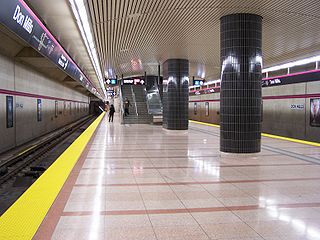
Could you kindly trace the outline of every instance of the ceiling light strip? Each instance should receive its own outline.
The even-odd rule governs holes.
[[[291,62],[267,68],[262,70],[263,73],[276,71],[278,70],[285,69],[297,66],[299,66],[315,62],[320,61],[320,56],[313,56],[315,57],[306,58],[304,59]]]
[[[84,41],[92,63],[95,69],[100,85],[105,97],[107,96],[106,91],[104,84],[104,80],[100,66],[96,49],[94,39],[92,33],[88,16],[86,8],[83,0],[69,0],[73,13],[75,17],[82,36],[82,37]]]

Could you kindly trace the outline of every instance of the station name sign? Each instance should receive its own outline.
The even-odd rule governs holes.
[[[84,75],[82,71],[58,42],[51,33],[44,25],[23,0],[2,0],[0,10],[0,22],[30,45],[38,52],[52,61],[57,66],[72,78],[78,81],[93,94],[100,96],[96,89],[87,77]]]
[[[282,85],[293,84],[306,82],[319,81],[320,79],[320,70],[314,70],[310,71],[304,72],[299,73],[291,74],[286,75],[272,78],[266,78],[262,79],[262,87],[270,87]]]

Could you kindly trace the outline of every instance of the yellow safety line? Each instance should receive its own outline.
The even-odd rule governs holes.
[[[302,140],[291,138],[280,136],[270,134],[262,133],[262,136],[276,139],[284,140],[292,142],[304,144],[314,146],[320,147],[320,143],[308,141]]]
[[[88,143],[99,124],[106,113],[102,113],[62,154],[34,183],[4,214],[0,218],[0,240],[26,240],[32,239],[64,184],[77,161]]]
[[[293,142],[303,144],[314,146],[320,147],[320,143],[308,141],[302,140],[286,137],[275,135],[263,133],[261,135],[265,137],[267,137],[277,139]],[[203,125],[216,127],[220,128],[220,126],[216,124],[213,124],[202,122],[192,120],[188,120],[191,122]]]
[[[220,128],[220,125],[207,123],[198,121],[190,120],[189,121],[191,122],[203,125],[209,126],[213,126],[219,128]]]

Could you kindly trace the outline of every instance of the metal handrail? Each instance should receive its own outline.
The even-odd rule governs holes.
[[[156,86],[157,90],[158,93],[160,98],[160,103],[161,109],[163,112],[163,104],[161,99],[160,90],[159,84],[156,82]]]
[[[120,103],[121,107],[120,110],[121,124],[123,124],[124,120],[124,109],[123,104],[124,106],[123,101],[122,87],[120,85]]]
[[[137,110],[137,106],[135,94],[133,88],[132,84],[131,87],[131,88],[133,100],[135,104],[136,115],[138,116],[139,115]]]
[[[150,107],[148,99],[148,95],[146,87],[143,88],[146,101],[148,112],[150,115]]]
[[[158,93],[159,98],[159,102],[160,108],[161,113],[163,113],[163,105],[161,100],[159,87],[157,83],[154,84],[154,90],[155,88],[157,95]],[[147,91],[145,87],[144,89],[146,98],[147,102],[146,100],[148,111],[148,113],[152,115],[159,115],[157,114],[151,113],[150,109],[150,105],[148,95],[149,94],[151,93]]]

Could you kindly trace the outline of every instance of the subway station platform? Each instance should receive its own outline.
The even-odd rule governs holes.
[[[267,137],[262,137],[262,150],[260,154],[246,155],[221,154],[219,150],[219,128],[190,121],[189,131],[166,131],[161,126],[147,125],[121,125],[116,121],[110,124],[105,116],[96,126],[96,130],[79,158],[50,209],[32,239],[106,239],[110,240],[135,239],[139,240],[166,239],[178,240],[226,239],[253,240],[264,239],[271,240],[320,239],[320,151],[319,144],[301,143]],[[16,235],[7,239],[18,239],[19,226],[15,225]],[[4,234],[1,239],[6,239]]]

